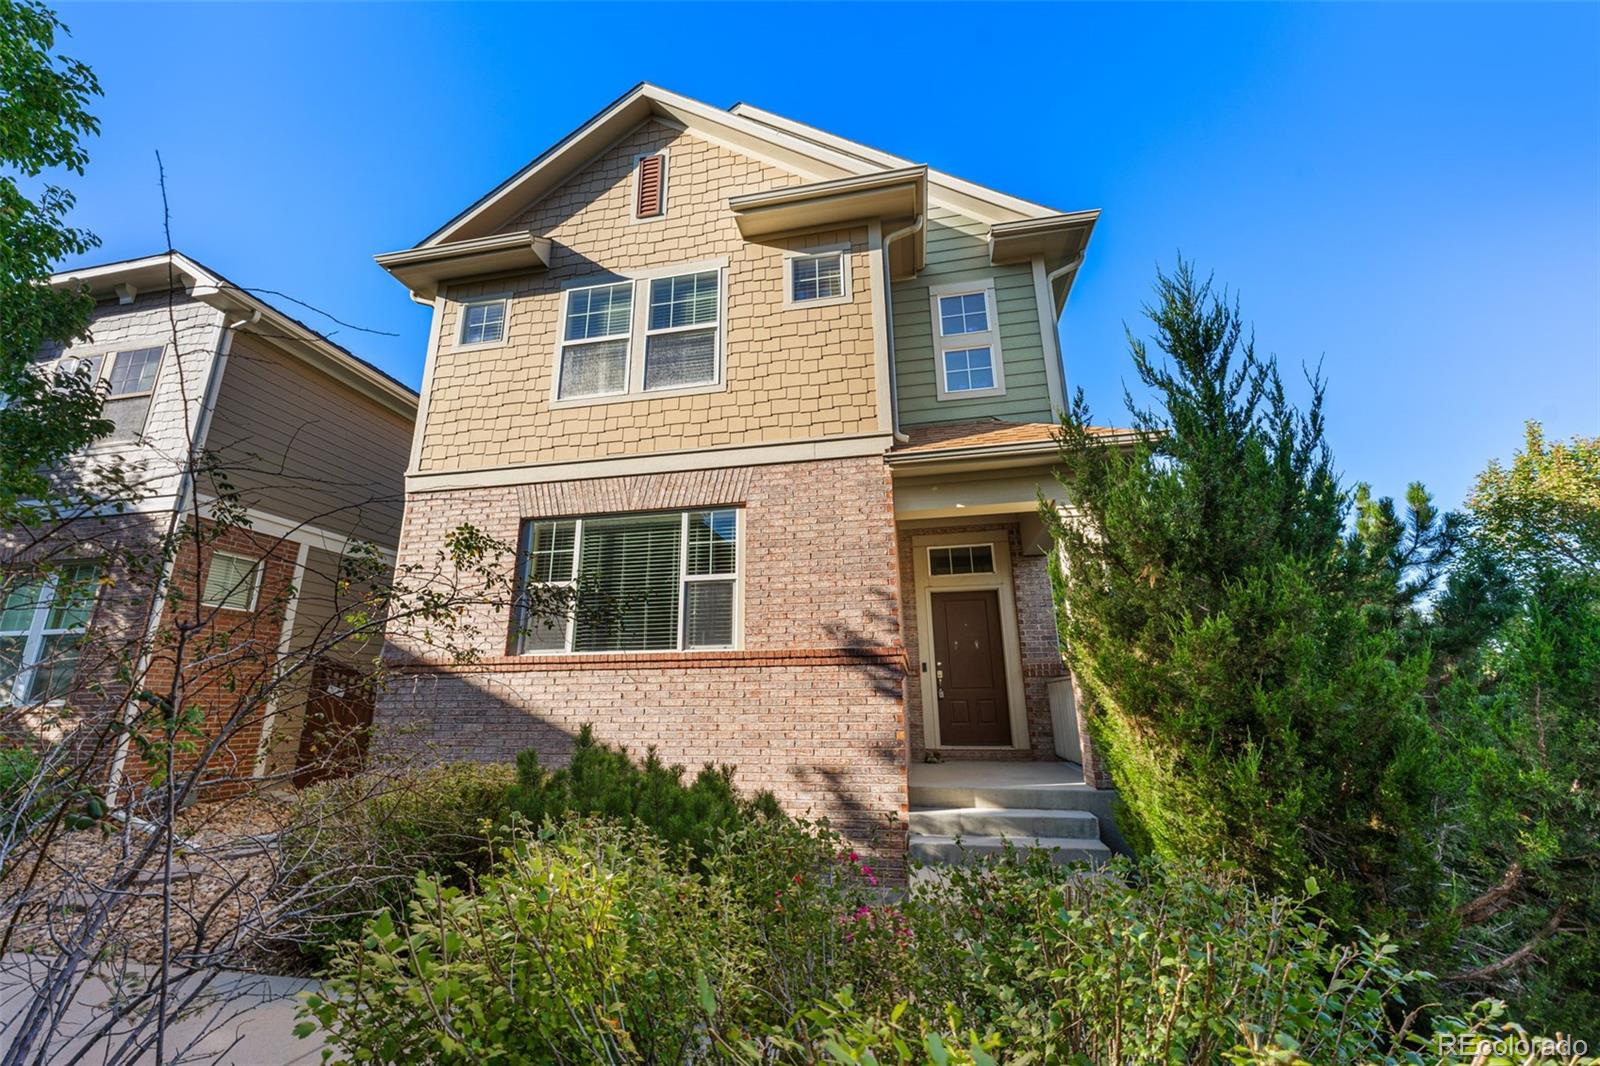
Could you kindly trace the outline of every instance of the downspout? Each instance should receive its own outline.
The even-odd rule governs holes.
[[[1060,308],[1054,308],[1053,286],[1056,279],[1074,273],[1083,264],[1086,253],[1081,253],[1078,257],[1045,275],[1045,295],[1052,302],[1051,328],[1054,341],[1054,356],[1060,368],[1062,402],[1064,409],[1070,406],[1070,394],[1067,388],[1067,368],[1059,333],[1059,315],[1064,312],[1065,300]]]
[[[919,214],[913,223],[886,236],[882,243],[885,313],[887,333],[889,380],[891,394],[891,428],[894,439],[900,443],[908,443],[909,437],[900,431],[892,298],[892,270],[890,256],[891,248],[894,242],[922,230],[925,220],[924,215]]]

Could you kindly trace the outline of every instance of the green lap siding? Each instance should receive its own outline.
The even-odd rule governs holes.
[[[986,224],[935,206],[927,213],[927,268],[915,279],[893,283],[893,306],[896,376],[901,426],[911,426],[992,416],[1010,421],[1051,421],[1052,411],[1031,264],[990,267]],[[994,281],[1006,391],[1004,395],[958,400],[937,398],[929,287],[953,282],[978,281],[992,277]]]

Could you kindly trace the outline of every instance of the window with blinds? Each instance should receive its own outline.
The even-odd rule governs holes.
[[[734,508],[532,521],[524,525],[520,559],[521,587],[545,586],[574,589],[572,614],[558,618],[532,617],[524,597],[515,644],[521,653],[663,651],[734,647],[737,642],[738,584],[738,514]]]
[[[245,611],[254,610],[261,573],[261,560],[231,553],[218,551],[213,552],[208,566],[202,593],[202,605]]]
[[[709,269],[662,277],[608,283],[571,289],[566,292],[556,391],[557,400],[578,400],[715,385],[720,378],[721,271]]]

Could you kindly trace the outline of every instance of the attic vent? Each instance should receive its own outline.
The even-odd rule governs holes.
[[[656,154],[641,157],[638,162],[635,211],[638,218],[654,218],[664,214],[666,157],[662,154]]]

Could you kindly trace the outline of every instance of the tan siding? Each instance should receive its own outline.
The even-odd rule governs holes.
[[[403,478],[411,437],[410,422],[283,354],[265,339],[243,333],[236,335],[228,359],[207,444],[221,458],[221,469],[249,506],[391,547],[397,544],[403,500]]]
[[[512,293],[505,345],[453,351],[458,305],[447,301],[430,386],[420,469],[429,473],[866,433],[878,431],[867,235],[865,227],[757,244],[744,242],[726,205],[731,195],[796,183],[797,177],[655,121],[644,124],[506,229],[530,229],[553,240],[552,268],[545,274],[460,287],[450,297]],[[562,286],[577,279],[727,257],[725,390],[694,395],[633,399],[557,409],[550,407]],[[784,309],[784,249],[847,243],[851,246],[852,301],[831,307]],[[668,151],[665,216],[645,222],[632,219],[633,165],[639,154]]]

